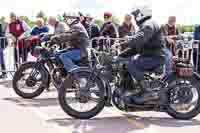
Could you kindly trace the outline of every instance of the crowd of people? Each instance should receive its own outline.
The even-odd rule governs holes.
[[[3,28],[3,25],[0,24],[0,37],[4,37],[8,35],[12,35],[15,39],[15,59],[16,63],[18,61],[17,48],[18,48],[20,57],[23,57],[23,61],[27,61],[27,52],[29,52],[31,48],[34,48],[34,45],[37,44],[38,38],[41,38],[42,35],[46,33],[62,33],[70,29],[70,26],[64,23],[57,20],[56,17],[50,16],[48,19],[48,24],[45,24],[44,19],[42,18],[38,18],[35,22],[35,26],[31,29],[24,21],[20,20],[16,14],[12,12],[11,14],[10,12],[10,21],[7,26]],[[108,12],[105,12],[103,18],[104,16],[104,24],[100,27],[96,24],[95,24],[93,20],[94,18],[89,15],[90,14],[85,15],[81,15],[80,18],[81,25],[85,28],[87,36],[91,39],[95,37],[99,37],[101,36],[115,38],[119,37],[122,38],[128,36],[132,36],[137,32],[135,24],[132,22],[136,19],[130,14],[125,15],[123,23],[119,26],[117,27],[112,21],[112,13]],[[175,39],[176,39],[175,35],[179,34],[179,33],[176,27],[176,17],[174,16],[170,16],[166,25],[163,25],[162,30],[165,36],[167,36],[165,40],[167,44],[168,49],[166,53],[168,53],[168,57],[175,56]],[[6,70],[5,64],[5,60],[3,58],[3,52],[2,52],[6,47],[7,42],[0,41],[1,45],[0,54],[0,58],[1,70]],[[0,76],[0,78],[4,78],[6,77],[6,73],[4,71]],[[25,42],[24,40],[24,34],[30,33],[28,35],[28,40],[27,38]],[[92,44],[94,48],[98,45],[95,41]],[[171,61],[171,58],[167,59]]]

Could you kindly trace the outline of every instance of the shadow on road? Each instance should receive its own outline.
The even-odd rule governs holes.
[[[14,102],[18,105],[30,107],[30,106],[37,107],[41,107],[54,106],[58,106],[59,104],[57,98],[46,98],[30,99],[14,98],[5,98],[3,99],[9,101]]]
[[[46,121],[56,123],[60,126],[65,127],[72,127],[73,133],[102,133],[106,132],[125,133],[132,132],[136,130],[141,130],[150,127],[150,125],[160,126],[161,128],[164,127],[179,127],[192,126],[196,126],[200,125],[200,121],[193,119],[195,120],[189,120],[185,121],[181,120],[176,120],[172,118],[151,117],[142,117],[131,115],[127,115],[127,114],[123,116],[111,117],[102,117],[96,118],[89,120],[78,120],[70,118],[60,119],[53,119]]]
[[[125,133],[132,132],[136,130],[142,130],[143,128],[144,127],[137,125],[139,124],[129,124],[125,117],[121,116],[116,116],[118,117],[102,117],[96,118],[89,120],[77,120],[69,118],[63,119],[54,119],[46,121],[52,123],[50,122],[56,123],[60,126],[70,128],[72,131],[72,133],[113,133],[111,132],[120,133]]]
[[[36,107],[40,107],[55,106],[59,106],[58,98],[41,98],[33,99],[29,99],[15,98],[11,97],[9,98],[4,98],[4,100],[11,101],[17,103],[19,105],[30,107],[31,106]],[[67,99],[69,103],[77,102],[76,99],[72,98],[69,98]]]
[[[150,125],[148,124],[155,125],[162,127],[180,127],[191,126],[195,126],[200,125],[200,121],[195,119],[189,120],[179,120],[168,117],[140,117],[133,115],[125,114],[125,116],[129,119],[133,119],[139,122],[144,124],[146,127]]]

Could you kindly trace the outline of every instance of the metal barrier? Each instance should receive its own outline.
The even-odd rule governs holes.
[[[0,63],[1,67],[0,72],[3,73],[10,73],[13,77],[14,72],[18,69],[21,64],[27,61],[28,53],[28,47],[26,47],[26,44],[24,40],[17,40],[15,43],[12,38],[0,37]]]
[[[199,46],[200,42],[197,40],[195,40],[193,44],[193,53],[195,49],[196,53],[196,63],[193,65],[195,65],[195,69],[197,73],[198,71],[199,57]]]
[[[92,44],[95,40],[98,45],[98,47],[101,47],[97,50],[101,51],[104,51],[110,53],[113,51],[112,47],[111,49],[112,45],[119,43],[125,42],[129,40],[130,38],[131,40],[131,37],[123,38],[116,38],[102,37],[94,37],[96,38],[92,38],[90,41],[91,46],[90,44],[91,48],[92,46]],[[119,55],[120,51],[118,48],[118,53]]]

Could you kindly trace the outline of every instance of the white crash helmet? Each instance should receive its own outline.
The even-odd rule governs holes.
[[[152,17],[152,10],[150,6],[135,6],[132,10],[131,14],[134,16],[137,23],[142,19],[148,16],[151,17]]]
[[[63,16],[65,21],[70,28],[71,24],[72,26],[74,22],[79,20],[79,16],[81,16],[76,12],[67,12],[69,13],[64,13],[64,15]]]

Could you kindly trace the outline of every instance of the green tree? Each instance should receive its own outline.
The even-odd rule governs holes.
[[[112,17],[112,22],[116,24],[117,25],[121,24],[120,23],[120,20],[115,16]]]
[[[36,16],[36,18],[45,18],[46,16],[44,12],[43,11],[39,11]]]
[[[1,16],[0,21],[0,23],[4,23],[5,21],[5,17],[3,16]]]
[[[194,26],[192,25],[183,25],[182,27],[182,31],[185,32],[193,32],[194,30]]]
[[[36,18],[43,18],[45,23],[47,22],[47,17],[43,11],[39,11],[36,16]]]
[[[95,19],[94,22],[96,24],[100,27],[103,25],[103,21],[99,19]]]
[[[35,26],[34,25],[34,22],[30,20],[27,16],[20,16],[19,18],[25,22],[31,27]]]
[[[58,14],[57,17],[58,21],[63,21],[64,19],[62,15]]]

